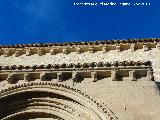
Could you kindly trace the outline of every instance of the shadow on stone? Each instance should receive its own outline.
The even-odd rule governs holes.
[[[160,82],[156,82],[157,87],[158,86],[160,92]]]

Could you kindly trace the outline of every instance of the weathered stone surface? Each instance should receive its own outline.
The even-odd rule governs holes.
[[[0,120],[5,116],[14,115],[17,109],[21,107],[26,108],[30,113],[34,113],[41,118],[39,112],[43,113],[46,117],[56,119],[75,119],[86,120],[90,119],[101,120],[117,120],[117,116],[119,120],[159,120],[160,116],[160,97],[159,90],[154,81],[160,81],[160,58],[159,39],[148,39],[144,40],[130,40],[126,41],[122,40],[114,41],[103,41],[71,43],[49,44],[34,44],[10,46],[10,50],[6,47],[1,46],[0,64]],[[25,103],[31,103],[29,109]],[[115,114],[115,115],[109,110],[105,108],[111,109]],[[99,100],[101,102],[99,103],[93,99]],[[46,116],[46,114],[50,114],[53,116]],[[39,49],[43,47],[43,52]],[[12,106],[12,111],[8,110]],[[15,51],[21,51],[20,54]],[[35,109],[32,112],[31,108]],[[60,81],[63,84],[59,84]],[[59,117],[54,116],[55,114]],[[34,47],[34,49],[29,49]]]

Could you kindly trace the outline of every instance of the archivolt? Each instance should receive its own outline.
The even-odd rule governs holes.
[[[94,100],[89,96],[84,93],[81,92],[81,91],[66,85],[48,82],[34,82],[30,83],[26,83],[12,86],[7,89],[2,90],[0,94],[0,119],[3,120],[31,119],[36,118],[52,118],[62,120],[112,120],[117,119],[113,113],[108,109],[104,107]]]

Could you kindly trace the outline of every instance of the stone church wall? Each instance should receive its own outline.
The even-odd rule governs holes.
[[[160,94],[156,83],[156,81],[158,85],[160,81],[160,47],[159,43],[153,40],[152,42],[134,43],[121,43],[107,44],[89,45],[57,46],[44,47],[32,46],[23,47],[15,48],[9,47],[11,48],[1,48],[0,64],[2,69],[0,75],[1,80],[0,84],[2,89],[6,88],[10,86],[10,84],[20,84],[25,82],[36,81],[50,81],[54,83],[61,83],[70,86],[74,87],[86,93],[102,103],[104,103],[107,107],[113,111],[120,120],[160,120]],[[45,69],[51,67],[50,65],[54,65],[54,71]],[[73,65],[73,68],[69,68],[64,65]],[[31,69],[26,70],[27,66]],[[95,61],[95,67],[92,66]],[[55,69],[55,67],[60,67],[59,69]],[[18,70],[21,66],[22,70]],[[24,70],[24,66],[26,67]],[[17,81],[17,83],[13,82]]]

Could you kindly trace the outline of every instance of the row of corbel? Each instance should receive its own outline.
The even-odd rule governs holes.
[[[72,52],[77,52],[75,53],[80,54],[86,52],[94,53],[98,51],[103,51],[103,53],[107,52],[111,50],[117,50],[115,51],[120,52],[126,50],[131,50],[129,51],[133,52],[139,49],[144,49],[142,50],[147,51],[151,49],[151,48],[155,48],[159,49],[160,47],[160,45],[159,44],[155,45],[146,45],[148,44],[141,45],[143,44],[139,45],[131,44],[129,45],[125,44],[127,45],[122,45],[106,46],[101,46],[95,47],[97,46],[93,46],[87,47],[89,46],[83,47],[85,46],[77,47],[59,47],[51,48],[53,47],[49,48],[24,48],[20,49],[10,48],[2,48],[0,52],[0,55],[3,55],[7,57],[14,55],[12,56],[18,57],[24,54],[27,56],[32,56],[30,55],[38,54],[40,56],[45,55],[47,53],[51,54],[49,55],[54,55],[60,53],[66,54],[70,54]]]
[[[28,73],[29,72],[25,73],[26,72],[22,73],[12,73],[8,74],[7,78],[6,79],[10,84],[14,84],[17,83],[18,79],[17,79],[18,77],[17,76],[21,74],[23,74],[24,77],[23,78],[24,81],[27,82],[33,81],[33,77],[34,78],[34,80],[36,75],[33,74],[40,74],[38,75],[40,76],[36,78],[42,81],[47,81],[52,79],[56,79],[59,81],[57,82],[62,82],[68,79],[72,79],[74,83],[75,82],[79,82],[81,77],[83,76],[81,75],[85,73],[85,72],[80,71],[76,71],[68,72],[70,71],[60,72],[62,71],[56,72],[46,72],[42,71],[44,72],[38,72],[40,73],[35,72],[35,73],[34,72]],[[145,71],[146,73],[145,78],[146,76],[147,80],[154,80],[153,71],[151,69],[147,69],[145,70],[131,70],[127,72],[129,72],[128,75],[129,73],[128,79],[132,81],[137,81],[138,77],[136,76],[140,76],[140,71],[144,73]],[[122,75],[124,74],[120,74],[121,70],[112,70],[107,72],[110,73],[107,76],[107,77],[111,77],[112,81],[119,81],[120,78],[125,76]],[[98,73],[101,73],[102,71],[93,71],[89,72],[87,71],[86,73],[89,73],[91,77],[93,82],[95,82],[99,80],[99,77],[102,77],[102,75]],[[56,77],[49,78],[49,76],[53,75],[53,73]],[[103,73],[106,75],[106,73],[104,73],[104,70]]]

